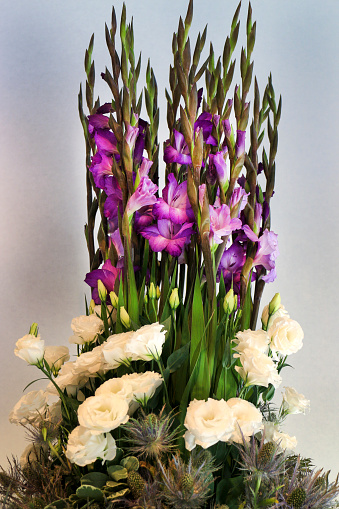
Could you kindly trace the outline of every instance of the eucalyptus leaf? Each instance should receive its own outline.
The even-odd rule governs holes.
[[[90,485],[82,485],[76,490],[76,494],[79,498],[84,499],[86,499],[98,501],[102,501],[104,499],[104,495],[100,489]]]

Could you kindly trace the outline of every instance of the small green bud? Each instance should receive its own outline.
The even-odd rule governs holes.
[[[149,289],[148,294],[150,298],[151,299],[155,299],[156,297],[156,290],[155,286],[153,282],[151,282],[150,285]]]
[[[156,289],[156,295],[157,299],[159,299],[161,295],[161,292],[159,286],[157,286]]]
[[[269,315],[272,315],[279,310],[281,303],[281,298],[280,293],[276,293],[270,302],[268,312],[269,310]]]
[[[118,308],[118,298],[117,294],[113,291],[111,291],[109,295],[110,296],[110,300],[113,307],[116,309]]]
[[[122,323],[126,328],[130,328],[131,324],[131,321],[129,315],[126,310],[124,306],[121,306],[120,309],[120,319]]]
[[[178,288],[174,288],[171,293],[170,297],[169,302],[171,309],[175,310],[179,305],[180,302],[178,292]]]
[[[31,326],[29,331],[29,335],[30,334],[37,337],[38,333],[38,324],[34,322]]]
[[[47,440],[47,429],[44,425],[41,430],[41,433],[44,441],[46,442]]]
[[[236,309],[237,305],[237,298],[234,293],[233,289],[230,289],[227,293],[224,299],[223,306],[223,308],[226,314],[231,314],[234,309]]]
[[[98,289],[99,299],[100,297],[101,302],[106,302],[107,294],[107,290],[106,288],[100,279],[99,279],[97,283]]]
[[[95,303],[93,299],[91,299],[89,307],[89,315],[93,314],[94,313]]]

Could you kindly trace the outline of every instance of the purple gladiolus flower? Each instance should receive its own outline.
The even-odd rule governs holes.
[[[117,270],[118,269],[123,269],[124,265],[124,250],[123,245],[122,243],[119,229],[117,228],[109,237],[110,242],[114,245],[115,250],[118,257],[118,261],[116,265]]]
[[[102,114],[111,113],[109,112],[113,111],[112,104],[108,102],[106,103],[105,103],[98,108],[97,111],[98,114]]]
[[[223,128],[225,136],[227,139],[230,138],[232,130],[231,127],[230,120],[228,119],[226,119],[222,121]]]
[[[143,207],[135,212],[134,222],[134,226],[133,227],[136,232],[137,233],[141,233],[140,232],[145,226],[149,226],[153,221],[154,220],[153,209],[154,205],[150,205]]]
[[[223,204],[220,208],[215,209],[213,206],[209,205],[210,217],[210,241],[211,245],[216,244],[220,244],[223,242],[222,237],[231,234],[235,230],[241,228],[242,224],[240,219],[236,218],[231,219],[230,214],[230,210],[227,205]]]
[[[229,248],[225,250],[221,259],[220,263],[220,267],[223,271],[224,275],[228,273],[234,274],[236,272],[241,271],[242,268],[246,259],[245,250],[239,242],[234,242]]]
[[[203,112],[198,118],[195,123],[194,126],[194,131],[196,131],[198,127],[203,129],[203,138],[205,143],[213,146],[217,146],[217,140],[212,135],[213,123],[212,114],[211,114],[207,112]]]
[[[91,272],[86,274],[85,282],[92,288],[92,298],[96,304],[100,304],[100,300],[97,287],[98,281],[100,279],[104,285],[107,290],[108,296],[111,291],[114,291],[114,287],[116,279],[120,275],[120,270],[113,266],[110,260],[106,260],[101,269],[97,269]]]
[[[189,243],[191,235],[194,233],[193,226],[194,223],[186,223],[183,225],[177,225],[166,219],[159,219],[156,225],[152,225],[141,230],[141,234],[147,239],[149,240],[149,244],[152,250],[156,252],[166,251],[171,255],[177,257],[181,255],[184,249],[185,245]]]
[[[276,258],[279,254],[277,236],[274,232],[267,229],[264,232],[259,238],[250,228],[248,225],[244,225],[243,229],[247,237],[254,242],[258,242],[258,248],[255,256],[253,262],[253,266],[262,266],[269,271],[267,275],[262,278],[265,282],[270,282],[274,280],[276,276],[275,265]]]
[[[138,123],[138,127],[139,131],[136,139],[135,144],[133,156],[134,161],[136,164],[140,164],[145,145],[145,141],[147,122],[141,119],[139,119]]]
[[[244,154],[245,150],[245,141],[246,131],[237,130],[237,136],[235,148],[235,154],[236,158],[238,158]]]
[[[88,118],[88,129],[90,134],[92,135],[95,130],[102,129],[108,129],[109,127],[109,118],[104,115],[100,114],[96,114],[90,115]]]
[[[170,144],[170,140],[167,140],[165,149],[164,150],[164,160],[167,164],[171,163],[186,164],[190,164],[192,163],[189,149],[182,134],[174,129],[174,148]]]
[[[140,166],[138,170],[140,179],[144,177],[148,176],[149,172],[150,169],[153,164],[153,161],[150,160],[145,157],[142,157],[142,161]]]
[[[132,151],[139,133],[139,128],[137,127],[133,127],[130,125],[128,125],[126,135],[126,141],[129,146]]]
[[[101,129],[97,129],[94,134],[94,139],[97,146],[99,152],[107,155],[118,154],[117,143],[116,137],[112,131],[105,129],[107,130]]]
[[[163,190],[162,198],[158,198],[157,202],[153,206],[153,214],[158,219],[169,219],[176,224],[181,224],[194,220],[194,214],[190,204],[187,192],[187,180],[178,185],[176,178],[173,173],[168,175],[168,183]]]
[[[240,213],[245,208],[249,194],[245,192],[245,191],[242,187],[238,187],[233,190],[231,198],[229,205],[232,213],[233,209],[238,208],[238,217]]]
[[[215,155],[211,154],[209,155],[209,159],[210,167],[214,168],[216,172],[218,180],[223,187],[228,181],[227,176],[227,167],[225,157],[226,152],[227,154],[227,150],[226,148],[225,154],[222,152],[217,152]]]
[[[134,212],[148,205],[152,205],[156,203],[157,199],[154,195],[158,188],[148,177],[143,177],[140,182],[136,190],[127,202],[126,211],[129,218],[134,214]]]
[[[107,184],[107,177],[112,178],[113,175],[112,170],[112,158],[101,152],[97,152],[92,158],[92,162],[90,168],[89,168],[93,175],[94,180],[96,187],[101,189],[105,189]]]

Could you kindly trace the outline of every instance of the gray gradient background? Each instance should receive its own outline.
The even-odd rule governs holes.
[[[19,455],[26,445],[23,430],[8,423],[8,413],[22,394],[22,388],[40,373],[13,355],[14,342],[24,335],[33,321],[38,321],[42,338],[49,344],[67,344],[71,319],[83,313],[85,286],[82,282],[88,269],[83,230],[85,215],[84,141],[77,113],[77,92],[83,77],[83,56],[92,32],[96,33],[95,54],[97,77],[109,60],[104,41],[104,21],[110,22],[111,1],[69,0],[1,0],[0,35],[0,169],[1,173],[0,330],[1,336],[0,465],[13,453]],[[272,70],[276,92],[283,93],[283,113],[280,127],[276,185],[277,192],[272,202],[272,229],[279,234],[280,257],[277,262],[278,279],[266,287],[265,302],[278,290],[291,316],[300,322],[305,332],[304,349],[289,358],[295,369],[285,369],[282,386],[293,386],[311,400],[311,412],[306,416],[290,416],[284,429],[298,438],[298,452],[312,456],[316,465],[339,471],[338,444],[338,279],[337,275],[338,213],[338,94],[339,2],[335,0],[253,0],[253,13],[257,23],[257,41],[254,53],[256,74],[262,91],[268,74]],[[143,76],[146,62],[149,55],[159,84],[161,112],[161,139],[167,138],[164,92],[167,81],[172,33],[176,28],[178,17],[186,13],[186,1],[127,0],[128,16],[134,15],[135,47],[143,52]],[[192,37],[208,22],[208,40],[212,39],[216,52],[221,52],[237,2],[230,0],[196,1]],[[103,102],[111,97],[99,77],[97,90]],[[243,2],[241,44],[243,44],[247,2]],[[120,14],[120,0],[115,6]]]

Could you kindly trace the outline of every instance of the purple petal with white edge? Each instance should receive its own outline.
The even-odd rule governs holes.
[[[264,283],[269,283],[274,281],[275,280],[277,276],[276,272],[276,268],[274,267],[273,269],[268,272],[265,276],[262,276],[262,280],[266,282]]]
[[[128,125],[126,135],[126,141],[129,146],[131,150],[133,150],[137,137],[139,133],[139,128],[137,127],[133,127],[130,125]]]
[[[242,269],[244,263],[246,258],[245,252],[243,248],[239,242],[234,242],[229,248],[225,250],[220,262],[220,267],[225,271],[232,273],[234,273]]]
[[[216,170],[220,184],[223,185],[227,182],[227,167],[223,152],[218,152],[214,155],[210,154],[209,159],[210,161],[214,166]]]
[[[124,250],[123,246],[119,229],[116,229],[110,236],[111,241],[114,246],[116,253],[119,259],[124,257]]]
[[[241,228],[242,224],[240,220],[236,218],[231,219],[230,214],[230,210],[227,205],[223,204],[220,208],[214,209],[214,207],[210,205],[209,207],[210,215],[210,242],[213,238],[214,243],[218,244],[222,243],[222,237],[229,235],[235,230]]]
[[[244,209],[247,203],[247,199],[250,193],[246,193],[244,189],[242,187],[238,187],[233,190],[231,198],[229,205],[232,213],[233,209],[239,208],[238,209],[238,217],[240,213]]]
[[[142,161],[140,166],[138,170],[140,179],[144,177],[148,176],[149,172],[150,169],[153,164],[153,161],[150,160],[145,157],[142,157]]]
[[[245,141],[246,131],[237,130],[237,136],[235,148],[235,154],[236,158],[238,158],[245,153]]]
[[[250,225],[245,224],[242,229],[243,229],[244,232],[248,239],[254,242],[258,242],[258,237],[249,226]]]
[[[222,121],[223,128],[224,132],[226,138],[230,138],[232,129],[231,128],[230,120],[228,119],[226,119]]]

